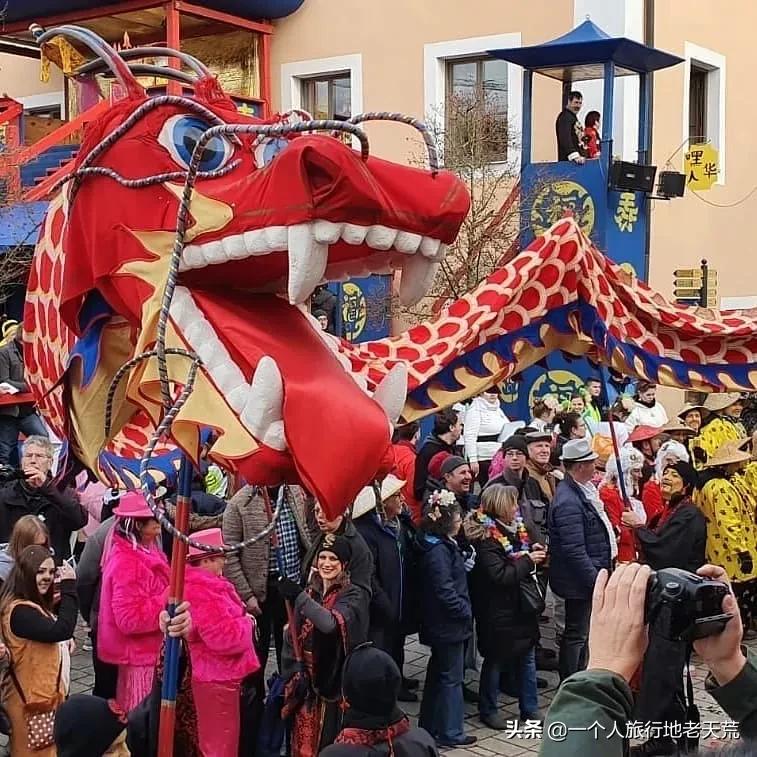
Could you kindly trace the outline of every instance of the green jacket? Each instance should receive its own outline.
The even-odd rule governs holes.
[[[579,755],[583,757],[623,757],[625,746],[624,735],[633,710],[633,697],[628,684],[619,676],[608,671],[589,670],[576,673],[563,682],[548,712],[545,720],[540,755],[544,757],[563,757]],[[738,676],[725,686],[708,686],[708,691],[732,720],[738,723],[742,738],[757,738],[757,657],[749,651],[746,664]],[[561,739],[559,731],[566,735]]]

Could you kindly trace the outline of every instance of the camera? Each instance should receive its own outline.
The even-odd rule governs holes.
[[[692,641],[721,633],[729,620],[733,617],[730,613],[722,613],[722,601],[729,592],[729,587],[725,583],[700,576],[682,569],[668,568],[653,573],[649,581],[647,592],[645,618],[647,622],[658,634],[671,641]]]
[[[0,485],[10,483],[17,480],[25,480],[28,476],[21,470],[8,465],[0,465]]]

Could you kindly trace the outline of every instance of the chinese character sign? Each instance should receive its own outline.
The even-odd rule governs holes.
[[[686,176],[686,185],[689,189],[701,191],[710,189],[717,180],[719,171],[718,164],[718,151],[711,143],[705,144],[691,144],[684,156],[684,172]]]
[[[639,219],[639,210],[637,205],[636,194],[633,192],[622,192],[619,197],[618,204],[614,217],[614,221],[619,231],[623,232],[632,233],[635,225]]]

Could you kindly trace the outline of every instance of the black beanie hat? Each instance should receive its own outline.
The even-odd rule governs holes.
[[[349,542],[346,538],[332,534],[327,534],[318,550],[318,554],[325,552],[330,552],[336,555],[344,566],[350,562],[352,549]]]
[[[682,479],[689,494],[693,494],[694,490],[698,488],[699,484],[699,480],[697,471],[690,463],[683,461],[679,461],[674,463],[667,465],[665,469],[672,468],[677,472]]]
[[[75,694],[60,705],[56,712],[54,727],[54,737],[58,757],[100,757],[106,752],[126,726],[126,716],[113,701],[90,695]]]
[[[393,722],[398,711],[397,700],[401,685],[401,674],[397,665],[388,654],[369,643],[355,649],[348,657],[344,665],[342,682],[343,694],[351,709],[370,715],[385,716]]]
[[[525,437],[519,434],[515,434],[507,439],[503,444],[502,447],[504,453],[510,450],[517,450],[521,452],[526,456],[528,452],[527,447],[527,442]]]

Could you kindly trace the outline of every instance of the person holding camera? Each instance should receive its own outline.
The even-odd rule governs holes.
[[[646,622],[646,608],[651,572],[648,566],[632,563],[621,565],[609,578],[606,571],[601,571],[595,584],[592,606],[588,669],[573,675],[562,684],[547,713],[540,757],[566,757],[580,754],[584,757],[622,757],[628,753],[626,727],[633,714],[633,697],[629,684],[647,650],[648,630]],[[706,685],[707,690],[732,720],[738,722],[741,739],[754,739],[757,734],[757,659],[750,653],[747,658],[741,646],[742,628],[737,600],[729,590],[722,599],[722,612],[731,616],[721,632],[694,641],[694,649],[710,670]],[[704,565],[696,573],[703,578],[720,582],[730,589],[726,572],[718,566]]]
[[[21,475],[0,488],[0,542],[8,542],[16,522],[25,515],[34,515],[45,523],[50,535],[50,542],[56,565],[71,557],[71,535],[86,525],[88,516],[72,489],[59,490],[52,478],[53,448],[49,440],[42,436],[30,436],[25,441],[21,461]]]
[[[707,528],[705,517],[691,499],[697,486],[697,473],[689,463],[677,462],[666,467],[660,485],[666,509],[646,526],[642,518],[630,509],[621,515],[621,523],[632,528],[641,547],[643,561],[653,569],[676,568],[694,572],[705,563],[705,551]],[[684,642],[668,639],[653,627],[650,631],[648,649],[643,663],[641,685],[636,705],[636,715],[640,720],[647,721],[684,724],[689,719],[683,685],[683,672],[687,657],[687,646]],[[650,738],[635,752],[638,756],[676,754],[678,749],[672,737]]]

